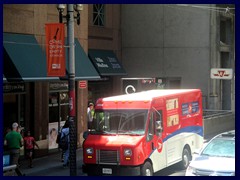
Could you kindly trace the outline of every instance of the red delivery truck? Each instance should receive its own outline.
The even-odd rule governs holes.
[[[151,176],[155,172],[178,162],[183,168],[187,167],[192,157],[192,153],[197,149],[201,148],[203,141],[202,95],[200,89],[180,89],[178,90],[152,90],[130,94],[116,96],[103,98],[98,99],[95,105],[94,128],[88,135],[83,144],[83,171],[89,175],[134,175]]]

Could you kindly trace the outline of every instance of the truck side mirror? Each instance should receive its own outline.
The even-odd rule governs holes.
[[[163,127],[162,129],[162,124],[161,120],[157,120],[155,123],[156,131],[157,135],[161,135],[159,134],[162,133]]]
[[[157,120],[159,121],[156,121],[155,126],[157,130],[162,130],[161,120]]]

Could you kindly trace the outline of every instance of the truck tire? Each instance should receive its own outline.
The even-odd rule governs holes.
[[[146,163],[141,167],[141,176],[153,176],[153,169],[151,163],[147,161],[148,162],[144,162]]]
[[[186,169],[188,166],[190,162],[191,158],[190,152],[188,148],[185,147],[182,154],[182,160],[179,164],[181,169]]]

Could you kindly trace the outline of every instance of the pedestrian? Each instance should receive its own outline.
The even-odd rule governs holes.
[[[64,162],[64,150],[60,148],[60,145],[59,145],[61,137],[62,127],[60,127],[60,130],[59,130],[57,135],[56,142],[58,145],[58,147],[61,151],[61,162]]]
[[[19,165],[20,149],[22,146],[24,142],[23,143],[23,139],[20,133],[19,132],[19,128],[18,123],[14,122],[12,125],[12,131],[8,132],[5,137],[4,141],[4,145],[7,146],[7,149],[10,154],[10,164],[13,165],[17,165],[16,169],[15,170],[17,174],[21,176],[22,174],[19,169]]]
[[[29,167],[32,168],[33,168],[32,162],[33,158],[34,147],[36,146],[39,150],[39,147],[35,140],[33,136],[31,136],[31,132],[29,131],[27,131],[27,133],[25,137],[24,138],[24,146],[26,154],[26,156],[29,161]]]
[[[87,110],[88,124],[88,128],[90,131],[93,127],[94,112],[94,104],[93,103],[89,103],[88,109]]]
[[[64,169],[66,167],[68,167],[69,161],[69,153],[70,145],[69,141],[70,143],[69,138],[69,122],[70,121],[66,120],[64,126],[62,128],[61,133],[61,137],[60,142],[66,135],[67,137],[67,146],[66,148],[62,148],[62,149],[64,152],[64,161],[63,165]]]

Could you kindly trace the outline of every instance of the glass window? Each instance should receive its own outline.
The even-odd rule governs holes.
[[[154,120],[155,114],[153,111],[150,116],[150,119],[148,128],[147,141],[148,141],[152,140],[154,133],[154,124],[155,120],[154,122],[155,118]]]
[[[4,104],[3,106],[4,128],[11,128],[12,123],[14,122],[18,122],[21,127],[25,127],[25,94],[4,94]]]
[[[61,108],[60,117],[61,121],[66,121],[68,118],[69,111],[69,107],[68,104],[69,106],[69,102],[68,93],[66,92],[62,92],[64,93],[60,93],[60,108],[61,106],[60,110]]]
[[[104,4],[93,4],[93,25],[100,26],[104,26],[105,24],[104,20],[105,18],[105,11]]]
[[[58,94],[57,92],[55,93],[50,93],[49,96],[49,121],[50,123],[54,122],[58,122],[59,120],[59,107],[58,98]]]
[[[20,108],[19,106],[20,112],[20,119],[19,122],[20,120],[20,125],[21,127],[25,127],[25,95],[20,95],[20,103],[19,101],[20,105]]]
[[[162,114],[162,110],[158,110],[154,108],[153,107],[154,112],[152,114],[153,124],[154,130],[155,128],[155,133],[157,136],[161,136],[161,134],[163,130],[163,125]]]
[[[202,155],[211,156],[229,157],[235,157],[235,140],[219,139],[218,138],[213,140],[206,146],[207,147],[203,150]]]
[[[20,131],[23,132],[25,125],[25,94],[17,94],[11,93],[13,94],[4,94],[3,98],[4,96],[3,102],[4,100],[3,109],[3,113],[4,125],[3,123],[4,129],[3,133],[4,137],[8,131],[12,129],[12,123],[15,122],[19,123],[20,127]]]
[[[4,122],[4,127],[9,127],[10,129],[13,122],[18,122],[17,115],[18,110],[17,103],[17,95],[13,94],[6,94],[8,95],[4,95],[4,104],[3,108]]]
[[[59,92],[54,92],[49,94],[49,123],[55,122],[59,122],[59,118],[62,121],[66,121],[68,119],[69,103],[68,93],[67,92],[63,92],[57,93]]]
[[[102,133],[121,134],[127,134],[142,135],[145,133],[145,129],[147,116],[147,110],[107,110],[105,111],[95,111],[95,120],[94,125],[95,133]]]

